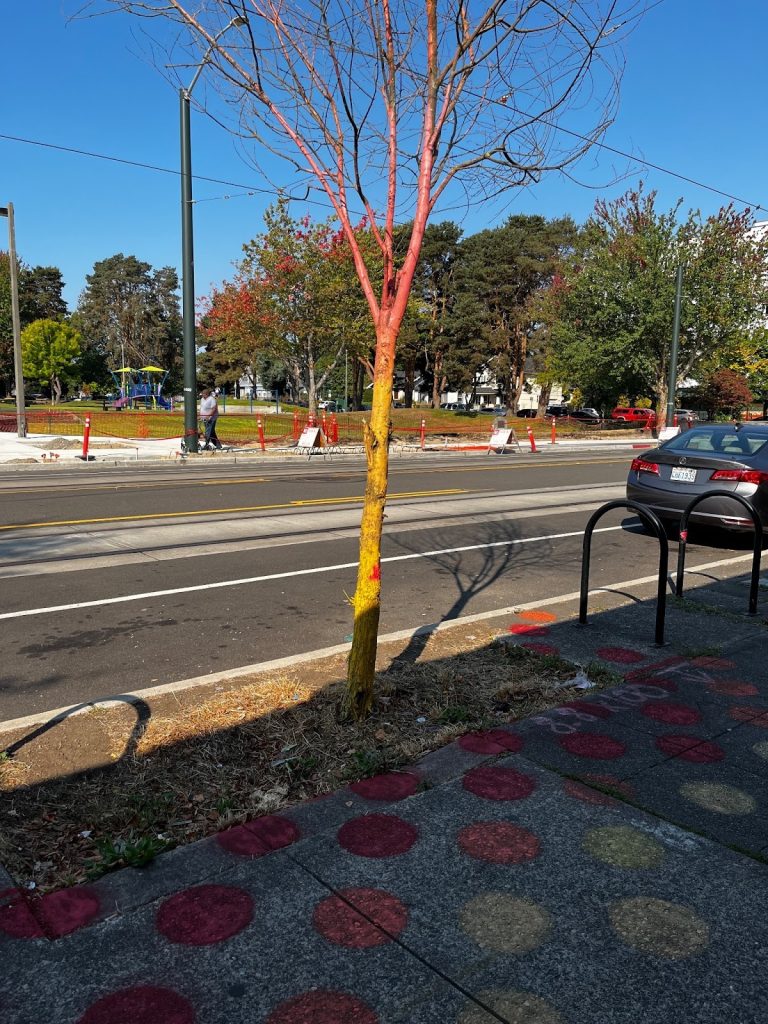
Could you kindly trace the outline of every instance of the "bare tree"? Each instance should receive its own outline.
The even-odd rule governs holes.
[[[484,202],[506,190],[534,184],[547,171],[566,169],[588,150],[612,120],[621,68],[619,38],[639,16],[642,0],[572,0],[444,0],[94,0],[154,20],[154,33],[172,41],[177,68],[183,58],[190,69],[204,59],[206,77],[227,103],[214,114],[234,113],[239,134],[291,162],[296,176],[283,190],[308,181],[325,195],[347,237],[376,334],[372,410],[365,428],[368,475],[361,525],[359,570],[354,598],[354,633],[348,668],[347,711],[361,717],[371,708],[380,605],[380,545],[388,476],[388,448],[395,350],[428,220],[437,204]],[[379,250],[375,276],[352,229],[359,215],[366,216]],[[405,257],[395,260],[394,237],[397,220],[412,224]]]

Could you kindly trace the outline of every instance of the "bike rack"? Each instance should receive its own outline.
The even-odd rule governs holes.
[[[657,515],[649,508],[639,503],[628,500],[615,500],[602,505],[590,518],[585,529],[583,545],[579,616],[579,624],[587,625],[587,613],[592,533],[597,523],[606,513],[615,509],[622,508],[635,512],[647,527],[652,530],[659,542],[660,551],[659,559],[655,637],[655,644],[661,647],[664,643],[664,633],[669,547],[665,529]]]
[[[678,556],[675,592],[677,597],[682,597],[688,526],[688,521],[691,513],[700,502],[712,497],[727,497],[735,500],[748,510],[753,523],[755,536],[753,554],[749,601],[749,615],[757,615],[757,605],[760,567],[763,538],[763,527],[757,512],[747,500],[739,494],[723,489],[717,489],[697,496],[689,503],[682,515],[680,522]]]

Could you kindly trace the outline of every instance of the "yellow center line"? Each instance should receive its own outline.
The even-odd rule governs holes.
[[[104,523],[127,522],[156,519],[166,519],[236,513],[277,510],[313,506],[322,506],[332,504],[355,504],[363,502],[364,496],[300,500],[284,503],[253,506],[142,514],[17,524],[0,525],[0,531],[5,531],[51,527],[86,525]],[[470,493],[464,489],[445,489],[441,490],[405,492],[390,494],[388,499],[446,496]]]
[[[23,494],[64,494],[68,493],[128,490],[142,491],[151,488],[188,488],[200,485],[211,486],[240,485],[244,484],[278,482],[295,479],[296,473],[278,473],[270,477],[222,478],[171,480],[148,480],[125,483],[78,483],[65,484],[49,481],[37,487],[17,488],[0,488],[0,496]],[[424,475],[438,473],[517,472],[543,468],[595,465],[628,465],[627,457],[615,459],[592,459],[570,460],[566,457],[518,464],[496,463],[489,465],[430,466],[404,467],[390,465],[390,476],[415,474]],[[324,478],[330,480],[344,480],[364,478],[366,470],[362,467],[358,470],[331,472]],[[306,478],[302,471],[301,478]]]

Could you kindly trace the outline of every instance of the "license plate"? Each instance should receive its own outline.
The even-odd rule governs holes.
[[[685,482],[695,482],[696,476],[696,470],[692,468],[682,467],[673,467],[671,470],[671,480]]]

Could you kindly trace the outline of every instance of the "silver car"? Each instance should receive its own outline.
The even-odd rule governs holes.
[[[731,491],[746,499],[756,510],[764,527],[768,527],[768,424],[707,424],[696,425],[633,460],[627,481],[627,498],[650,506],[662,520],[679,520],[683,511],[694,497],[715,490]],[[752,522],[741,504],[724,497],[702,500],[691,516],[691,520],[733,530],[752,529]]]

